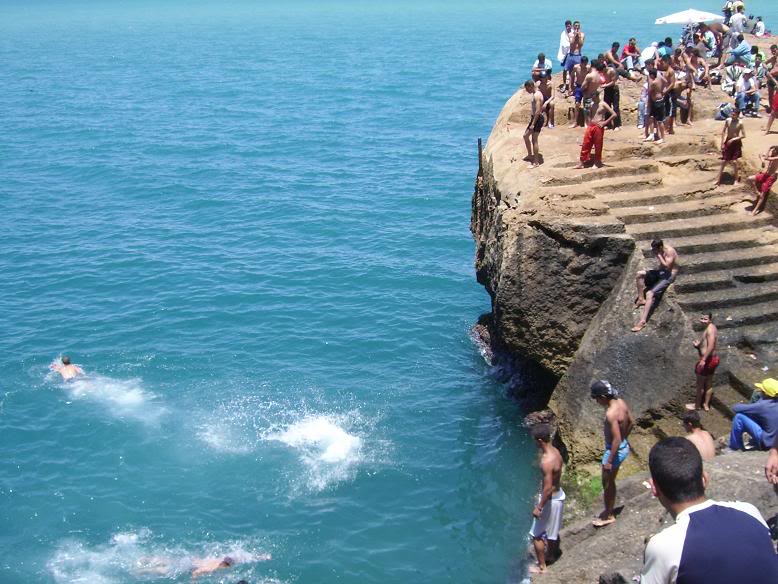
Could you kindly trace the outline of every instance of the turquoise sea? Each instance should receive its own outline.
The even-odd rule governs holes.
[[[688,7],[679,1],[639,3],[614,13],[612,3],[535,5],[525,2],[195,2],[191,1],[55,2],[4,0],[0,6],[0,202],[0,294],[2,375],[0,397],[0,584],[188,581],[193,558],[231,555],[239,565],[201,582],[368,583],[520,581],[535,484],[534,449],[521,425],[522,416],[468,338],[468,329],[489,306],[488,296],[475,282],[468,224],[478,136],[486,138],[502,104],[522,82],[538,50],[555,55],[562,21],[577,16],[599,50],[636,32],[643,44],[678,29],[653,27],[653,18]],[[47,369],[62,354],[71,355],[88,376],[66,385]]]

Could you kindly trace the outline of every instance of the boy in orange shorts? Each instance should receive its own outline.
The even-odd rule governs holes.
[[[765,155],[760,154],[759,156],[762,161],[762,171],[748,179],[754,184],[757,191],[757,198],[752,211],[752,215],[756,215],[763,211],[770,189],[776,182],[778,171],[778,146],[771,146]]]

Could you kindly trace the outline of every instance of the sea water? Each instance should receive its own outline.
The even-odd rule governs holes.
[[[493,377],[467,333],[489,304],[488,296],[475,281],[468,224],[478,137],[486,137],[503,103],[524,79],[537,51],[554,56],[564,18],[581,18],[591,45],[602,49],[635,33],[642,44],[678,30],[651,26],[655,17],[687,7],[678,2],[533,5],[519,2],[192,2],[188,1],[52,2],[5,0],[0,6],[2,140],[0,144],[0,311],[2,315],[0,405],[0,583],[60,583],[187,582],[195,559],[231,555],[237,565],[202,582],[500,582],[521,580],[526,566],[525,547],[537,477],[534,448],[522,426],[522,414]],[[66,384],[47,367],[65,353],[86,370],[86,377]],[[716,11],[719,1],[696,6]]]

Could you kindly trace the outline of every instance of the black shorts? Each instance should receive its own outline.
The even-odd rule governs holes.
[[[545,118],[543,114],[540,114],[537,119],[533,128],[531,119],[526,129],[532,129],[533,133],[540,133],[545,123]]]
[[[645,278],[645,285],[646,289],[654,293],[655,296],[661,296],[664,292],[675,279],[670,271],[662,269],[663,270],[647,270]]]
[[[667,117],[673,117],[675,114],[676,106],[676,102],[674,94],[670,92],[665,95],[664,101],[665,103],[665,113]]]
[[[659,122],[664,122],[666,114],[665,111],[665,99],[656,101],[652,101],[650,105],[650,116]]]

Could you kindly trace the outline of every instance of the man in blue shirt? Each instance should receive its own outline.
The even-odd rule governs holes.
[[[681,437],[671,437],[656,443],[649,454],[650,481],[653,494],[675,519],[675,524],[652,537],[646,546],[640,584],[775,584],[778,580],[778,561],[766,523],[757,509],[752,504],[737,502],[722,503],[705,498],[705,489],[708,481],[699,452],[691,442]]]
[[[757,448],[766,450],[778,444],[775,440],[778,436],[778,396],[771,392],[778,391],[778,380],[768,379],[761,384],[756,384],[764,393],[765,397],[749,404],[736,404],[731,408],[735,413],[730,434],[729,447],[734,450],[744,450],[742,435],[745,432],[751,436]]]

